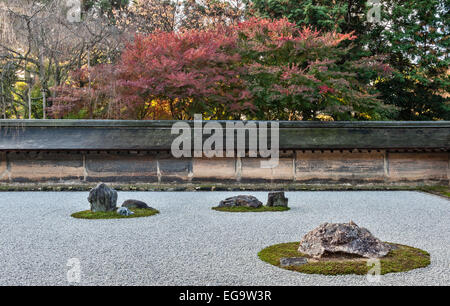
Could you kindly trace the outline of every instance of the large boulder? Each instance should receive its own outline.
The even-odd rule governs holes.
[[[272,207],[273,206],[278,206],[287,207],[288,205],[288,198],[286,198],[284,192],[269,192],[268,196],[268,200],[266,206]]]
[[[230,197],[223,200],[219,203],[219,207],[230,207],[241,206],[248,207],[257,208],[262,206],[262,202],[259,201],[256,197],[248,195],[237,195],[239,196]]]
[[[121,207],[125,207],[129,209],[153,209],[150,207],[144,202],[137,200],[130,199],[125,201],[124,201]]]
[[[90,203],[91,211],[96,212],[107,212],[116,210],[117,198],[117,192],[103,183],[101,183],[98,185],[89,192],[88,202]]]
[[[305,254],[318,258],[335,253],[341,253],[352,254],[370,258],[377,258],[382,257],[388,254],[391,248],[388,244],[384,243],[374,236],[365,228],[360,227],[351,221],[348,223],[325,223],[316,228],[305,235],[300,243],[298,251]]]

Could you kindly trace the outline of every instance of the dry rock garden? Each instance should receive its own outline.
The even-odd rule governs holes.
[[[267,247],[258,253],[261,260],[285,269],[312,274],[336,275],[341,274],[367,274],[371,264],[368,265],[368,259],[379,259],[380,274],[405,271],[428,266],[430,262],[430,255],[425,251],[412,247],[394,243],[384,242],[373,236],[366,228],[360,227],[352,221],[348,223],[324,223],[307,233],[300,242],[283,243]]]
[[[1,231],[9,234],[1,236],[2,254],[0,261],[0,283],[7,285],[67,285],[68,260],[74,258],[80,259],[82,271],[80,285],[258,285],[371,285],[366,275],[371,261],[379,260],[381,267],[380,285],[448,285],[450,280],[449,263],[450,257],[448,227],[449,212],[447,199],[425,193],[406,191],[360,191],[340,192],[324,191],[286,192],[291,210],[280,212],[251,213],[221,212],[210,209],[225,199],[242,194],[231,191],[201,192],[162,192],[118,191],[116,210],[93,213],[87,200],[89,192],[4,192],[0,198],[2,213]],[[158,209],[160,213],[151,217],[136,218],[137,212],[130,216],[121,216],[115,211],[130,199],[136,199]],[[71,217],[72,212],[89,210],[89,214],[114,214],[106,220],[85,220]],[[266,206],[269,192],[259,191],[243,193],[255,197]]]
[[[408,246],[390,242],[384,242],[372,235],[369,230],[350,221],[349,223],[324,223],[307,233],[300,242],[292,242],[276,244],[265,248],[258,253],[260,259],[270,264],[284,269],[311,274],[337,275],[342,274],[367,274],[370,267],[368,259],[378,259],[381,268],[380,274],[405,271],[428,266],[430,262],[430,256],[426,251]],[[117,207],[118,192],[102,183],[91,190],[88,197],[91,209],[72,214],[74,218],[95,219],[113,219],[142,217],[154,215],[160,212],[142,201],[130,199],[124,201],[121,207]],[[265,205],[253,195],[241,195],[229,197],[219,202],[218,206],[211,209],[224,212],[276,212],[289,210],[288,199],[283,192],[269,192],[267,201]]]

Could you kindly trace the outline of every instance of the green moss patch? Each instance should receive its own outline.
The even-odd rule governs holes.
[[[348,256],[324,258],[315,260],[308,256],[297,251],[300,242],[290,242],[270,246],[260,251],[258,255],[261,260],[284,269],[310,274],[336,275],[349,274],[365,275],[373,266],[367,266],[367,258]],[[427,267],[430,263],[430,254],[425,251],[419,249],[404,245],[388,243],[397,247],[397,249],[391,250],[385,257],[380,258],[381,268],[381,274],[409,271],[413,269]],[[308,263],[298,266],[294,266],[280,267],[280,259],[288,257],[307,257]]]
[[[274,207],[262,206],[258,208],[254,208],[241,206],[235,206],[233,207],[213,207],[212,209],[217,211],[228,212],[273,212],[286,211],[290,209],[289,207],[276,206]]]
[[[87,210],[74,213],[71,216],[75,218],[86,219],[114,219],[131,218],[135,218],[151,216],[159,213],[159,211],[155,209],[130,209],[134,214],[127,216],[120,215],[114,211],[110,212],[92,212],[91,210]]]
[[[448,198],[450,198],[450,187],[448,186],[425,186],[418,190],[420,190],[430,193],[442,196]]]

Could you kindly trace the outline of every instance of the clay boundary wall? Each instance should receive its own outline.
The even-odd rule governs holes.
[[[450,122],[280,122],[280,156],[278,167],[266,169],[260,167],[261,158],[242,157],[218,158],[174,158],[170,152],[171,141],[178,135],[171,135],[170,130],[173,121],[22,120],[0,120],[0,184],[21,183],[69,183],[73,184],[102,182],[127,183],[243,182],[319,184],[421,185],[425,184],[448,185],[450,174]],[[224,126],[226,122],[218,121]]]

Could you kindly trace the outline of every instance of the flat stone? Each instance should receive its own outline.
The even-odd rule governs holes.
[[[125,207],[121,207],[119,208],[118,208],[116,212],[120,215],[125,216],[129,216],[134,214],[135,213],[131,211],[127,208]]]
[[[239,206],[257,208],[262,206],[263,204],[256,197],[248,195],[237,195],[239,196],[231,197],[227,198],[219,203],[219,207],[232,207]]]
[[[107,212],[116,210],[117,198],[117,192],[103,183],[100,183],[94,188],[89,192],[88,200],[90,204],[90,208],[92,212]]]
[[[285,197],[285,193],[283,192],[269,192],[268,196],[268,200],[266,205],[270,207],[275,206],[289,207],[288,206],[288,198]]]
[[[306,258],[302,257],[289,257],[287,258],[281,258],[280,261],[280,265],[281,267],[294,266],[300,266],[305,264],[308,262]]]
[[[316,228],[305,235],[300,243],[298,251],[316,258],[320,258],[330,253],[344,253],[357,255],[368,258],[379,258],[388,254],[391,249],[389,244],[384,243],[374,236],[365,228],[360,227],[351,221],[348,223],[325,223]]]
[[[153,209],[144,202],[138,200],[130,199],[125,201],[124,201],[121,207],[125,207],[129,209]]]

